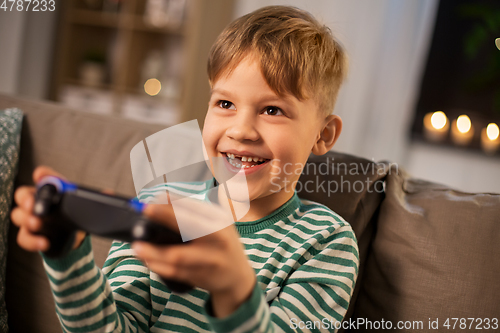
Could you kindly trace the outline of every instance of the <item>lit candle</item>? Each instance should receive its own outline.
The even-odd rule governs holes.
[[[470,118],[466,115],[460,115],[457,119],[453,121],[451,133],[452,133],[452,140],[455,144],[460,145],[468,145],[471,141],[473,137],[474,133],[474,129],[471,123]]]
[[[481,135],[481,146],[484,151],[489,154],[493,154],[497,151],[500,146],[500,131],[498,125],[494,123],[490,123],[487,127],[482,130]]]
[[[161,90],[161,83],[158,79],[154,78],[149,78],[144,85],[144,89],[147,94],[151,96],[156,96]]]
[[[449,123],[447,118],[443,111],[437,111],[432,113],[427,113],[424,118],[424,135],[428,140],[435,141],[441,141],[445,139],[449,129]]]

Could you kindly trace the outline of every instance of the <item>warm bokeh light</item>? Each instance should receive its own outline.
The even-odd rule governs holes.
[[[500,38],[497,38],[495,41],[495,43],[498,49],[500,50]]]
[[[144,89],[147,94],[151,96],[155,96],[156,95],[160,92],[161,88],[161,83],[158,79],[154,78],[150,78],[152,79],[148,79],[144,85]]]
[[[471,128],[471,123],[470,118],[466,115],[460,115],[457,120],[456,125],[458,129],[461,133],[467,133]]]
[[[489,123],[486,129],[487,136],[489,140],[493,141],[499,138],[500,132],[498,125],[494,123]]]
[[[435,111],[437,112],[434,112],[431,118],[431,122],[432,126],[436,129],[440,129],[444,127],[445,126],[447,122],[447,118],[444,112],[440,111]]]

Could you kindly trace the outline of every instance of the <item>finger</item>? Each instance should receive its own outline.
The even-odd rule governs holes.
[[[76,235],[75,236],[75,241],[73,247],[73,249],[76,249],[81,245],[85,238],[87,234],[86,232],[82,231],[77,231]]]
[[[33,179],[35,183],[37,183],[43,178],[47,176],[54,176],[58,177],[62,179],[65,179],[65,177],[51,168],[47,166],[39,166],[34,170],[33,175]]]
[[[17,205],[21,207],[25,210],[30,212],[33,210],[34,200],[34,195],[36,191],[35,187],[21,186],[15,191],[14,195],[14,199]]]
[[[180,268],[173,266],[166,265],[162,262],[154,262],[156,261],[149,262],[149,260],[146,264],[149,269],[164,278],[167,279],[190,283],[189,279],[189,275],[187,274],[185,269]]]
[[[143,242],[134,242],[132,246],[138,257],[143,260],[148,262],[148,266],[152,262],[161,262],[166,265],[178,267],[191,267],[214,266],[218,265],[221,256],[218,251],[204,247],[200,247],[193,244],[185,245],[158,246]]]
[[[111,195],[115,195],[115,191],[109,188],[104,188],[106,189],[102,189],[101,192],[105,194]]]
[[[37,235],[31,233],[25,228],[21,228],[18,233],[17,240],[19,245],[26,250],[31,251],[47,251],[49,248],[49,242],[47,238],[43,236]]]
[[[23,227],[27,228],[30,232],[37,232],[41,230],[42,226],[42,222],[39,218],[20,208],[18,206],[12,210],[11,215],[11,219],[14,225],[19,227]]]
[[[195,266],[173,265],[166,264],[162,261],[156,261],[147,261],[146,264],[149,269],[164,278],[173,280],[182,281],[192,285],[198,285],[200,282],[205,280],[207,276],[209,276],[214,273],[214,267],[211,265],[199,265]]]
[[[145,215],[152,220],[160,223],[166,226],[175,232],[180,233],[176,218],[174,212],[173,208],[171,204],[148,204],[145,209],[144,212]]]
[[[18,207],[16,207],[12,209],[10,216],[12,223],[18,227],[20,227],[28,223],[27,218],[24,216],[28,214],[25,211]]]
[[[166,259],[166,249],[163,247],[156,246],[149,243],[144,242],[140,241],[132,242],[132,247],[137,257],[143,261],[158,260],[161,258]]]
[[[170,247],[164,246],[159,246],[144,242],[139,241],[132,243],[132,247],[137,256],[142,260],[148,263],[154,261],[161,261],[165,264],[173,264],[169,259],[170,257],[168,253]]]

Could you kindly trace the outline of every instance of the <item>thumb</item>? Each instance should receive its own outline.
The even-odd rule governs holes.
[[[35,184],[39,182],[42,179],[47,176],[54,176],[58,177],[62,179],[66,179],[65,177],[51,168],[47,166],[39,166],[34,170],[33,175],[33,180]]]
[[[166,226],[170,229],[178,233],[180,232],[177,223],[176,217],[173,208],[171,204],[148,204],[144,210],[144,214],[150,219],[155,222],[160,223]]]

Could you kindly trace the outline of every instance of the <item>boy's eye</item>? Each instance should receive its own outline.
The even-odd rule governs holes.
[[[229,101],[225,100],[222,100],[218,102],[218,106],[224,109],[229,109],[234,110],[236,109],[233,103]]]
[[[283,113],[281,109],[277,107],[273,106],[269,106],[265,108],[264,113],[264,114],[274,116],[283,115]]]

